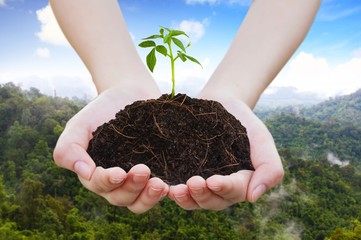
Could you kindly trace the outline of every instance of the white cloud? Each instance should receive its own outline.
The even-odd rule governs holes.
[[[312,92],[301,92],[294,87],[280,87],[270,86],[265,90],[257,104],[258,105],[263,107],[263,106],[275,108],[277,107],[284,106],[294,105],[293,109],[295,114],[299,114],[296,105],[311,105],[316,104],[325,100],[325,99]]]
[[[47,6],[41,9],[36,11],[38,21],[39,21],[41,25],[41,31],[36,33],[40,40],[44,42],[56,45],[60,45],[69,46],[69,44],[61,30],[58,24],[51,8],[49,4]]]
[[[181,62],[177,62],[175,67],[176,81],[176,93],[185,93],[193,97],[197,95],[204,86],[210,76],[212,68],[210,58],[205,58],[200,60],[202,67],[189,61],[185,63]],[[153,76],[160,88],[163,93],[170,93],[171,89],[171,74],[169,68],[169,63],[166,61],[159,61],[156,68],[159,69],[154,72]],[[158,70],[162,68],[162,71]]]
[[[182,64],[178,66],[177,72],[178,84],[178,88],[179,92],[187,93],[191,96],[196,96],[202,89],[210,76],[209,66],[210,64],[210,59],[208,58],[204,58],[204,59],[200,61],[202,65],[202,67],[201,67],[197,64],[192,63],[188,61],[188,64]]]
[[[6,5],[5,0],[0,0],[0,7],[3,6],[5,6]]]
[[[294,87],[301,92],[311,92],[323,97],[328,97],[343,94],[349,94],[361,88],[361,57],[355,57],[345,62],[334,65],[330,65],[326,58],[317,57],[309,53],[301,52],[293,59],[289,63],[279,75],[272,84],[272,86],[285,87]]]
[[[50,56],[50,52],[48,48],[37,48],[36,53],[36,55],[42,58],[49,58]]]
[[[197,41],[204,36],[206,27],[209,25],[209,21],[206,17],[202,22],[198,21],[188,20],[184,20],[180,23],[178,28],[183,31],[187,33],[190,37],[191,41],[195,42]]]

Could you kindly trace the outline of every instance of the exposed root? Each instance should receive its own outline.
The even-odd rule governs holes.
[[[126,138],[131,139],[137,139],[137,137],[128,136],[124,134],[112,124],[110,124],[110,125],[114,131],[118,133],[120,135]]]
[[[157,122],[155,115],[153,113],[153,117],[154,123],[156,126],[158,130],[161,134],[161,136],[162,134],[165,138],[166,136],[163,132],[161,128]]]

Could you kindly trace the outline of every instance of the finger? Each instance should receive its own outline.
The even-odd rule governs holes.
[[[187,181],[187,185],[189,189],[191,195],[194,200],[201,208],[211,210],[219,210],[223,209],[230,204],[229,203],[229,202],[223,199],[223,198],[218,195],[213,193],[207,186],[207,185],[206,181],[202,178],[198,176],[196,176],[191,178]]]
[[[194,210],[199,208],[198,204],[193,200],[189,192],[187,185],[183,184],[177,184],[179,185],[172,186],[170,187],[169,194],[168,193],[169,198],[176,202],[180,207],[186,210]]]
[[[247,187],[253,173],[253,171],[245,170],[240,171],[226,176],[216,175],[209,177],[206,181],[207,186],[212,192],[220,197],[224,200],[224,208],[230,205],[241,202],[245,201],[247,193]]]
[[[251,151],[251,158],[255,168],[255,171],[250,182],[248,191],[247,196],[248,201],[253,202],[260,198],[267,190],[273,187],[278,184],[282,181],[284,175],[284,171],[281,159],[276,148],[275,144],[271,135],[268,131],[264,133],[262,140],[260,137],[256,145],[255,143]]]
[[[233,204],[240,202],[243,202],[246,198],[247,190],[247,186],[251,178],[253,171],[244,170],[227,176],[215,175],[209,178],[205,181],[199,177],[194,177],[188,180],[187,184],[190,190],[191,196],[197,203],[201,208],[215,210],[221,210],[228,207]]]
[[[118,167],[116,167],[105,169],[101,167],[97,167],[94,172],[90,181],[82,181],[83,185],[88,189],[100,195],[110,192],[119,187],[123,184],[126,179],[127,175],[125,171],[122,169]]]
[[[282,165],[263,164],[257,168],[252,177],[247,195],[247,197],[248,201],[253,202],[257,201],[266,191],[278,184],[282,181],[284,175],[284,171]]]
[[[103,194],[106,199],[113,205],[120,206],[128,206],[134,203],[134,202],[138,197],[143,190],[149,180],[150,172],[149,168],[143,164],[138,164],[131,169],[128,173],[125,182],[119,187],[111,192]]]
[[[87,153],[86,150],[88,142],[88,133],[86,129],[80,128],[75,127],[71,119],[67,125],[63,132],[59,138],[53,153],[53,157],[56,164],[60,167],[65,168],[72,171],[76,173],[81,177],[85,179],[90,180],[92,174],[96,167],[94,162],[91,158]]]
[[[151,178],[148,182],[146,186],[134,203],[132,205],[128,206],[128,209],[133,212],[139,214],[147,211],[153,207],[155,205],[163,198],[167,195],[169,190],[169,186],[162,181],[161,179],[157,178]]]

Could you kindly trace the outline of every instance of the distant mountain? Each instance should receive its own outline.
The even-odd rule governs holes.
[[[255,110],[256,115],[264,120],[273,116],[278,115],[282,113],[287,113],[296,115],[310,120],[314,120],[331,122],[335,122],[345,124],[350,124],[361,127],[361,89],[349,95],[339,96],[313,105],[301,104],[291,104],[287,106],[281,106],[274,108],[270,108],[263,105],[258,105]]]
[[[293,151],[293,155],[309,160],[320,159],[328,160],[329,162],[341,165],[349,161],[357,166],[361,169],[361,90],[352,94],[331,99],[310,107],[294,106],[279,108],[272,110],[258,110],[257,115],[264,120],[272,134],[279,149],[288,149]]]
[[[330,99],[321,103],[308,108],[302,109],[302,114],[307,118],[312,119],[316,119],[322,121],[333,121],[341,123],[361,126],[361,89],[356,92],[352,94],[338,97]]]
[[[291,105],[299,105],[308,106],[316,104],[321,102],[325,100],[318,96],[318,95],[311,92],[299,92],[296,88],[292,87],[270,87],[261,97],[257,105],[258,107],[263,108],[272,108],[283,107]]]

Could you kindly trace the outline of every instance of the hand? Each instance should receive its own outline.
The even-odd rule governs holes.
[[[255,171],[242,170],[227,176],[214,175],[205,180],[199,176],[195,176],[189,179],[186,184],[181,184],[170,187],[169,196],[174,201],[181,207],[188,210],[191,210],[200,208],[214,210],[221,210],[231,205],[247,200],[253,202],[259,198],[269,189],[277,184],[282,180],[284,173],[283,167],[271,134],[262,122],[245,103],[235,97],[230,96],[230,94],[219,94],[203,94],[198,98],[217,100],[244,125],[247,129],[251,150],[251,158]]]
[[[113,118],[118,111],[126,105],[138,100],[140,96],[146,98],[158,98],[161,94],[156,91],[149,93],[149,89],[144,91],[138,87],[132,88],[122,86],[109,89],[105,91],[72,118],[67,124],[63,132],[58,141],[54,151],[54,159],[57,165],[75,172],[78,176],[82,184],[88,189],[100,195],[109,201],[111,204],[119,206],[126,206],[132,211],[136,213],[142,213],[150,209],[164,197],[168,194],[169,188],[160,178],[150,178],[150,169],[146,166],[141,164],[135,166],[127,173],[122,169],[118,167],[106,169],[100,167],[96,167],[94,162],[86,151],[89,141],[92,137],[92,132],[99,126]]]

